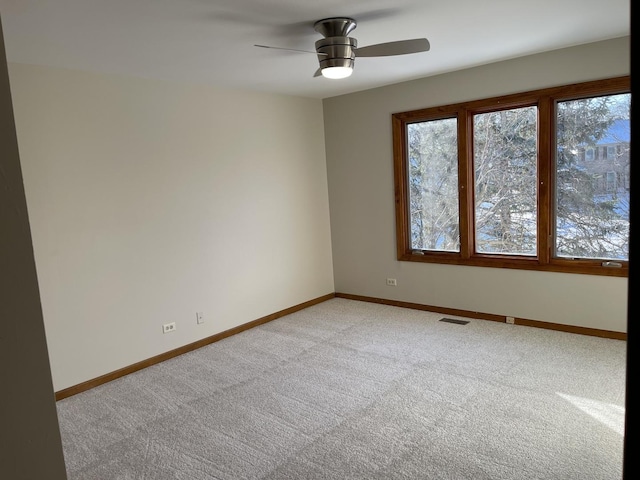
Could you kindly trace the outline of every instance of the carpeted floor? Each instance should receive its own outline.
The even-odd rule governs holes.
[[[626,342],[478,320],[463,325],[441,322],[442,315],[336,298],[69,398],[57,403],[69,479],[87,480],[132,479],[158,480],[169,479],[316,479],[589,480],[622,479]]]

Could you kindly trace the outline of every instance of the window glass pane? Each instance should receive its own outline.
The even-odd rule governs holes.
[[[526,107],[474,115],[473,129],[476,252],[481,253],[520,255],[537,255],[537,107]]]
[[[557,257],[628,260],[629,246],[629,228],[630,116],[631,94],[622,94],[559,102],[557,106],[555,237],[555,251]],[[607,152],[602,155],[582,155],[589,152]]]
[[[407,125],[410,210],[411,248],[423,250],[450,251],[458,252],[460,248],[459,227],[457,119],[449,118],[420,122]]]

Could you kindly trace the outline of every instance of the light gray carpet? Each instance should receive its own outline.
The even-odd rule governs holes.
[[[420,479],[490,480],[550,479],[622,479],[626,342],[478,320],[462,325],[440,322],[442,315],[336,298],[72,397],[57,403],[69,479],[186,479]]]

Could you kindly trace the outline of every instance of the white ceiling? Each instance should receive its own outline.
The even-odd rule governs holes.
[[[607,39],[630,35],[630,0],[0,0],[6,50],[9,61],[170,80],[200,83],[319,98],[329,97],[530,54]],[[341,81],[312,76],[318,67],[316,54],[257,48],[254,43],[314,51],[314,41],[323,38],[312,29],[315,21],[334,16],[350,16],[359,23],[351,34],[361,47],[384,42],[425,37],[432,43],[430,52],[393,57],[357,58],[353,76]]]

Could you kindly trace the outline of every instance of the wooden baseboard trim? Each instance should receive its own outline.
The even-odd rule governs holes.
[[[451,315],[494,321],[506,323],[506,316],[486,313],[420,304],[365,296],[336,292],[334,297],[400,307]],[[627,333],[583,327],[573,326],[515,317],[514,324],[579,334],[627,341]]]
[[[296,312],[331,299],[335,297],[334,292],[326,295],[316,298],[260,318],[219,333],[150,358],[90,380],[81,383],[56,392],[54,398],[58,401],[88,390],[140,370],[216,342],[223,339],[282,317]]]
[[[334,297],[426,311],[443,314],[501,322],[506,322],[506,317],[501,315],[414,303],[387,299],[336,292],[325,295],[271,314],[208,337],[117,370],[56,392],[55,397],[56,401],[69,397],[164,361],[189,352],[282,317],[334,298]],[[515,317],[514,324],[520,325],[619,340],[627,340],[627,333],[565,325]]]

